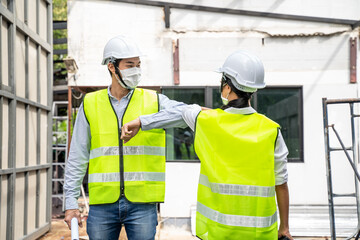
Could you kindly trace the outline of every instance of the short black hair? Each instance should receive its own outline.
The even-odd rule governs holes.
[[[119,66],[119,62],[120,63],[122,59],[117,59],[113,61],[111,61],[109,62],[113,64],[115,68]],[[111,77],[112,77],[112,72],[108,69],[109,72]]]

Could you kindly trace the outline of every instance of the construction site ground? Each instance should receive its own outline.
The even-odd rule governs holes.
[[[71,239],[71,233],[63,219],[52,219],[51,231],[46,234],[39,239],[43,240],[66,240]],[[192,236],[190,232],[176,228],[170,229],[172,228],[160,229],[161,226],[158,226],[156,235],[155,240],[194,240],[199,238]],[[79,228],[79,237],[84,240],[89,239],[86,233],[86,222],[84,222],[83,228]],[[295,239],[308,240],[320,240],[331,239],[328,237],[318,237],[314,238],[310,237],[296,237],[295,235]],[[119,240],[127,240],[126,235],[124,229],[122,229],[121,234]],[[337,238],[340,239],[346,239],[344,238]]]
[[[329,218],[327,206],[315,206],[311,207],[297,206],[291,206],[289,219],[290,225],[290,230],[295,240],[321,240],[330,239]],[[355,206],[342,206],[337,208],[336,221],[337,233],[338,239],[348,239],[347,237],[351,236],[357,228],[357,218]],[[159,216],[155,240],[192,240],[199,239],[192,235],[189,226],[174,226],[165,218],[162,220]],[[64,240],[71,239],[71,232],[64,221],[64,213],[60,207],[54,207],[52,214],[53,217],[50,231],[40,238],[42,240]],[[83,217],[83,227],[79,229],[79,238],[84,240],[89,239],[86,232],[86,220],[87,212],[84,199],[83,198],[79,198],[79,209]],[[127,240],[125,230],[123,227],[120,235],[119,240]]]

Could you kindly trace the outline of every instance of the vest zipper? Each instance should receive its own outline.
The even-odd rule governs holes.
[[[119,160],[120,170],[119,168],[120,174],[120,197],[124,197],[125,195],[124,188],[125,190],[124,181],[124,168],[123,149],[123,143],[121,139],[121,131],[119,123],[119,119],[113,106],[111,102],[110,96],[108,96],[109,100],[109,102],[113,110],[117,120],[118,133],[119,149]],[[123,123],[123,119],[127,109],[134,94],[134,91],[131,95],[126,107],[125,108],[123,115],[121,119],[121,127]]]
[[[120,137],[121,137],[121,132],[119,126],[119,120],[118,122],[118,126],[119,144],[119,151],[120,169],[120,194],[122,197],[125,196],[124,189],[124,171],[123,154],[123,143]]]
[[[118,132],[119,142],[119,146],[120,164],[120,192],[121,196],[125,197],[125,195],[124,188],[125,190],[124,181],[125,183],[124,176],[124,165],[123,146],[123,142],[121,139],[121,130],[119,127],[119,120],[118,123],[118,128],[119,134]],[[121,118],[121,126],[123,126],[123,120],[126,113],[128,107],[134,94],[136,89],[135,88],[131,94],[130,98],[126,106],[123,114]]]

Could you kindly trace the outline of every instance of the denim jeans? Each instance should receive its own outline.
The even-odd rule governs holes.
[[[91,205],[87,221],[87,230],[90,240],[118,240],[122,226],[124,224],[128,240],[154,240],[156,232],[157,220],[157,209],[155,203],[138,204],[129,202],[126,198],[122,197],[116,202],[112,204]]]

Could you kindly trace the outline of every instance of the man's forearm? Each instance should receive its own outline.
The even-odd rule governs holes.
[[[166,128],[173,128],[175,127],[184,128],[187,126],[182,117],[181,112],[181,107],[176,108],[178,109],[168,110],[170,109],[162,110],[159,112],[153,114],[140,116],[139,118],[141,123],[141,128],[142,130],[146,130]]]
[[[148,115],[144,115],[140,117],[141,125],[141,130],[147,130],[163,128],[172,128],[176,127],[183,128],[187,127],[187,126],[182,117],[182,109],[187,105],[182,102],[180,102],[168,99],[165,95],[159,94],[159,99],[160,111],[156,113]]]
[[[72,138],[69,155],[66,166],[65,175],[64,191],[65,195],[65,209],[77,209],[78,207],[77,200],[80,194],[80,189],[84,176],[86,172],[89,161],[90,139],[91,139],[90,128],[85,116],[83,109],[83,105],[81,105],[78,112]]]
[[[86,160],[81,164],[77,163],[79,162],[73,163],[73,162],[71,158],[66,167],[65,180],[64,188],[65,196],[65,209],[77,209],[78,205],[77,200],[80,194],[80,190],[83,179],[87,169],[87,164]]]
[[[289,219],[289,195],[287,183],[284,183],[284,184],[276,186],[276,193],[278,206],[280,218],[280,228],[287,229],[289,228],[288,217]]]

